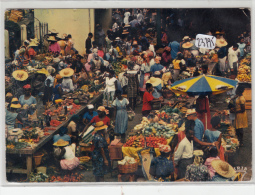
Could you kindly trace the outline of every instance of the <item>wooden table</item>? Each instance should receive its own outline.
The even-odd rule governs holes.
[[[6,172],[8,173],[13,172],[11,173],[16,173],[27,174],[28,177],[32,171],[33,159],[33,154],[37,151],[43,146],[50,140],[52,139],[55,134],[57,134],[60,128],[67,125],[72,115],[69,115],[68,120],[64,121],[63,123],[56,127],[56,130],[49,130],[50,135],[42,137],[35,148],[31,148],[17,149],[13,148],[15,149],[6,148],[6,153],[9,154],[17,154],[21,155],[26,156],[26,169],[8,168],[6,168]],[[88,104],[94,104],[102,98],[102,93],[98,94],[100,95],[94,97],[93,99],[89,100]],[[83,112],[87,105],[83,105],[76,113],[77,115],[81,114]]]

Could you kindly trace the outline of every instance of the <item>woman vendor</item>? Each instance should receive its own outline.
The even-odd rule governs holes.
[[[19,99],[19,101],[22,106],[26,104],[29,106],[34,105],[34,107],[37,103],[36,98],[31,95],[31,86],[32,85],[28,84],[24,86],[23,87],[24,91],[24,95],[21,95]],[[32,112],[28,114],[33,114],[33,112]]]
[[[78,115],[73,115],[71,118],[69,123],[67,127],[68,131],[67,133],[71,138],[72,143],[75,143],[77,146],[79,143],[79,138],[78,140],[79,130],[79,119],[80,119]]]
[[[153,85],[150,83],[146,83],[146,91],[143,96],[143,103],[142,112],[143,116],[148,116],[152,109],[151,104],[155,102],[158,102],[163,100],[163,97],[158,98],[154,98],[152,94],[153,90]]]
[[[110,169],[110,160],[108,146],[107,142],[105,138],[105,134],[107,126],[101,121],[96,123],[94,131],[95,131],[95,133],[92,142],[94,146],[94,150],[92,152],[92,159],[93,173],[95,176],[96,182],[103,182],[104,180],[104,175],[107,174]]]
[[[73,79],[72,81],[71,77],[74,73],[74,70],[70,68],[66,68],[62,70],[58,73],[63,77],[62,86],[63,92],[68,92],[66,93],[73,91],[74,91]]]
[[[67,134],[68,130],[67,127],[62,126],[61,128],[60,126],[59,133],[59,134],[54,135],[53,138],[53,143],[55,143],[59,140],[61,139],[65,141],[68,141],[71,145],[71,137],[68,135]]]
[[[7,129],[10,130],[14,129],[14,126],[16,122],[16,119],[20,121],[21,123],[22,121],[22,120],[21,116],[17,113],[17,109],[21,108],[21,104],[19,102],[17,98],[13,98],[11,102],[10,106],[7,107],[10,109],[6,109],[5,112],[5,122],[7,126]]]
[[[162,91],[163,83],[162,79],[159,78],[161,74],[160,73],[159,71],[156,71],[153,76],[153,77],[150,78],[147,82],[147,83],[151,83],[152,84],[154,89],[152,93],[153,97],[156,98],[162,97]]]
[[[88,111],[83,115],[83,122],[85,125],[91,122],[92,118],[98,115],[99,114],[95,111],[94,110],[94,106],[91,104],[87,105],[87,107]]]
[[[206,129],[210,129],[211,128],[210,119],[211,121],[211,116],[209,104],[209,98],[207,96],[201,95],[196,99],[196,105],[197,117],[203,122],[205,130]]]
[[[116,89],[118,88],[117,84],[117,80],[114,76],[114,72],[115,71],[111,70],[104,76],[106,76],[105,81],[106,86],[104,91],[103,98],[103,106],[105,107],[112,108],[112,104],[114,100],[115,94]]]
[[[61,49],[55,37],[54,36],[50,36],[48,39],[49,43],[50,41],[49,49],[48,49],[50,53],[55,54],[53,55],[58,55],[60,53]]]
[[[66,170],[72,170],[78,166],[79,164],[80,163],[78,158],[76,157],[75,156],[75,150],[76,146],[73,142],[70,146],[68,141],[64,141],[63,139],[60,139],[52,145],[59,147],[59,155],[57,155],[58,160],[60,160],[60,163],[61,169]]]
[[[168,161],[169,154],[170,156],[171,149],[169,145],[166,145],[158,144],[161,155],[158,157],[153,158],[151,162],[150,169],[149,173],[156,179],[162,178],[163,180],[170,176],[171,176],[171,181],[174,181],[174,168],[173,163],[170,158]]]
[[[53,66],[49,66],[48,65],[47,70],[49,74],[48,74],[46,79],[44,83],[45,84],[43,101],[43,105],[47,105],[45,104],[51,100],[54,82],[54,77],[53,77],[55,72],[55,68],[51,67]]]
[[[56,84],[54,88],[53,87],[53,91],[52,100],[55,105],[55,100],[60,99],[61,99],[61,97],[63,93],[62,84],[61,85],[62,81],[62,76],[58,74],[57,74],[55,78],[56,80]]]
[[[121,136],[121,142],[124,143],[125,141],[125,133],[127,129],[128,123],[128,118],[127,111],[126,109],[129,103],[129,101],[121,96],[121,91],[117,90],[116,93],[116,98],[113,103],[113,105],[115,108],[115,117],[116,115],[115,126],[114,133],[122,135]]]

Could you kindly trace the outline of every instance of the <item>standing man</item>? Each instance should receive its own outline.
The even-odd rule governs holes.
[[[90,54],[91,52],[90,48],[91,49],[92,48],[92,44],[91,40],[93,36],[94,35],[90,32],[88,35],[88,38],[86,39],[85,46],[86,50],[86,54]]]
[[[236,44],[232,44],[234,45],[228,49],[228,58],[231,74],[232,75],[236,76],[237,74],[238,62],[238,58],[240,55],[240,49],[238,49],[238,44],[234,43]]]

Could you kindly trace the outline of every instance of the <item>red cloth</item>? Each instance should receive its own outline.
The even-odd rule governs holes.
[[[32,48],[31,47],[28,51],[29,58],[31,56],[35,56],[36,54],[35,50]]]
[[[206,97],[199,97],[198,99],[197,97],[196,103],[197,107],[196,111],[197,109],[197,117],[201,120],[204,125],[204,130],[209,129],[213,128],[212,127],[210,122],[211,120],[211,115],[209,105],[209,99]],[[205,113],[200,113],[199,110],[205,110],[206,108],[207,112]],[[206,123],[206,113],[207,115],[207,126]]]
[[[27,84],[22,87],[25,89],[30,89],[31,87],[31,85],[29,84]]]
[[[102,50],[98,50],[98,57],[99,55],[102,59],[104,56],[104,52]]]
[[[146,91],[143,96],[143,104],[142,111],[149,110],[153,109],[152,108],[150,104],[150,100],[151,101],[155,98],[150,93]]]
[[[106,116],[105,115],[104,121],[103,119],[104,125],[110,126],[110,118]],[[91,123],[96,123],[101,121],[99,117],[100,116],[96,116],[92,118]]]

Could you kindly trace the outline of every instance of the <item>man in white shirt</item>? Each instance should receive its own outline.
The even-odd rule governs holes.
[[[141,24],[144,20],[144,16],[142,14],[142,10],[140,10],[138,15],[137,16],[138,23]]]
[[[228,59],[229,65],[231,72],[231,74],[237,75],[238,62],[238,58],[240,55],[240,49],[238,49],[238,45],[236,44],[233,45],[233,46],[228,49]]]
[[[177,164],[178,172],[178,178],[180,179],[185,177],[186,170],[187,166],[193,163],[193,144],[194,132],[190,130],[186,135],[186,137],[182,139],[182,140],[179,144],[177,149],[174,154],[174,159],[175,167]]]

